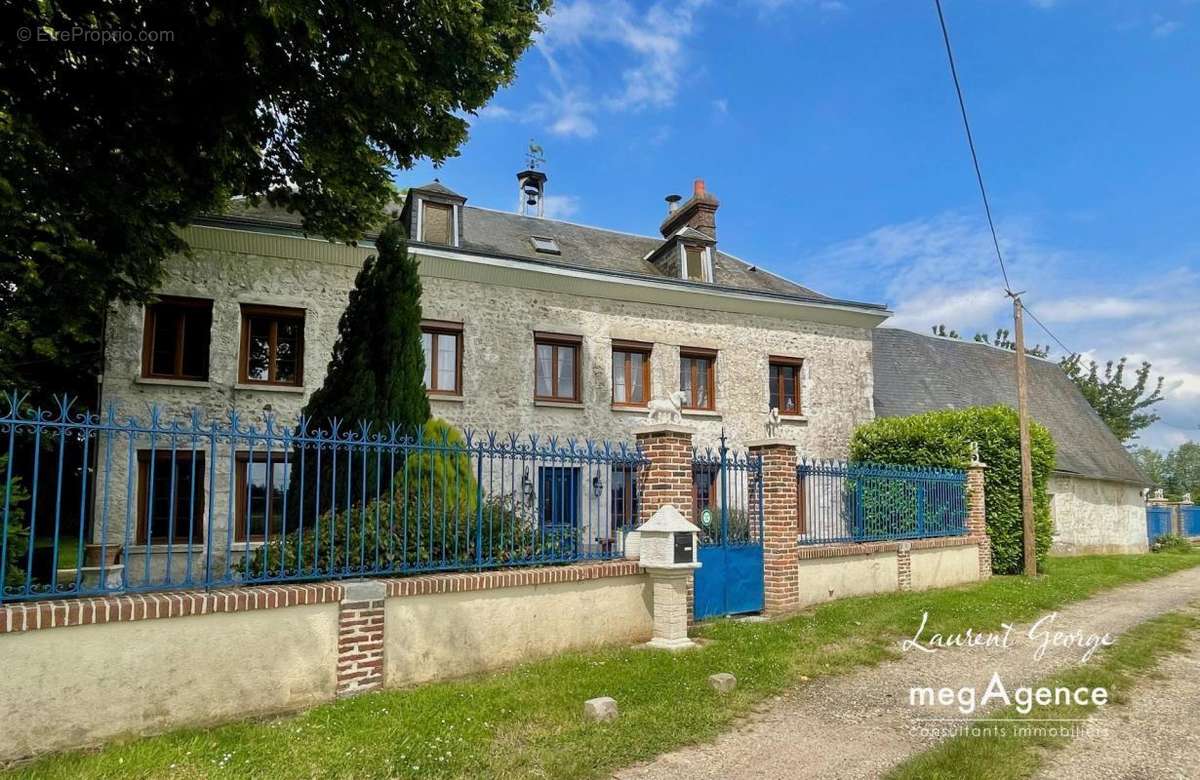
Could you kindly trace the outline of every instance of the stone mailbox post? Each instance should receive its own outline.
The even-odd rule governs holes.
[[[688,612],[688,582],[694,570],[700,567],[698,560],[698,536],[701,529],[686,520],[673,505],[668,504],[659,508],[648,522],[638,528],[640,539],[640,566],[646,570],[652,581],[653,637],[647,645],[660,649],[681,650],[696,646],[687,636]]]

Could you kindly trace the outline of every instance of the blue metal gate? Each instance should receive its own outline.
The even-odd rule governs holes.
[[[700,620],[708,617],[762,611],[764,595],[763,566],[763,538],[762,465],[760,458],[730,452],[722,433],[719,449],[693,452],[692,471],[692,517],[702,531],[698,556],[702,565],[695,575],[694,603],[695,619]]]
[[[1148,539],[1151,544],[1160,537],[1172,533],[1172,511],[1170,507],[1160,506],[1148,506],[1147,511],[1147,527]]]
[[[1183,535],[1189,537],[1195,537],[1200,536],[1200,506],[1190,505],[1180,505],[1181,523],[1183,530]]]

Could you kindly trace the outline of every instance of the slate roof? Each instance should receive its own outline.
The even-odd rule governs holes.
[[[462,249],[477,252],[587,270],[664,279],[663,271],[644,258],[664,242],[661,237],[636,235],[543,218],[538,218],[466,205],[463,209]],[[714,286],[740,291],[764,293],[798,300],[848,305],[886,313],[885,305],[835,299],[752,265],[730,254],[716,250],[714,254]],[[263,204],[255,208],[235,203],[228,213],[199,220],[203,224],[298,230],[301,225],[301,215]],[[561,251],[560,256],[535,252],[530,240],[531,235],[555,239]],[[386,209],[388,213],[399,213],[402,203],[396,203]],[[441,184],[434,183],[417,188],[425,190]]]
[[[1000,404],[1016,407],[1017,396],[1012,352],[976,342],[928,336],[900,329],[876,328],[873,332],[874,405],[877,417],[896,417],[937,410]],[[1110,430],[1056,363],[1032,358],[1028,361],[1031,416],[1049,429],[1057,448],[1056,472],[1147,486],[1151,484]]]

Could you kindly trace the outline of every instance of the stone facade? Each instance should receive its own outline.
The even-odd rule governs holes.
[[[431,398],[433,414],[463,428],[632,442],[634,431],[645,423],[645,411],[612,405],[612,340],[634,340],[651,344],[651,397],[662,397],[679,388],[680,347],[716,349],[715,411],[684,412],[684,424],[696,429],[696,446],[712,446],[723,428],[735,448],[763,435],[768,411],[768,361],[772,354],[804,359],[801,416],[786,417],[777,435],[795,444],[806,457],[844,457],[853,427],[872,419],[871,317],[832,311],[822,322],[801,318],[787,302],[752,304],[714,293],[688,297],[689,306],[669,305],[666,295],[658,302],[632,286],[625,294],[617,281],[580,281],[567,293],[562,278],[536,269],[504,269],[420,253],[425,318],[462,323],[462,396]],[[184,418],[195,408],[204,420],[220,420],[236,409],[246,423],[262,424],[265,414],[292,425],[308,396],[321,385],[349,289],[370,250],[311,239],[195,226],[183,231],[193,253],[169,259],[160,292],[213,300],[208,381],[149,380],[141,377],[144,312],[141,306],[117,305],[108,319],[102,400],[116,403],[124,414],[145,417],[153,404],[162,408],[163,419]],[[244,386],[238,382],[242,304],[281,306],[304,310],[303,387]],[[575,405],[534,401],[534,331],[581,336],[580,368],[581,402]],[[214,485],[206,486],[214,511],[211,532],[214,547],[225,549],[228,535],[232,458],[220,452],[211,465]],[[113,441],[111,481],[115,485],[126,485],[129,441]],[[106,496],[108,517],[127,517],[124,489]],[[118,543],[124,531],[119,520],[94,535]],[[132,551],[126,562],[131,572],[141,572],[143,561]],[[187,557],[176,550],[171,563],[183,574]],[[149,578],[162,578],[157,555]],[[243,545],[227,546],[235,561]]]
[[[1062,554],[1129,553],[1146,552],[1148,548],[1145,503],[1138,485],[1054,474],[1049,485],[1053,526],[1052,552]]]

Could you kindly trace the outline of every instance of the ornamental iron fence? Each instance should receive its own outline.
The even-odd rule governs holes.
[[[966,471],[950,469],[934,469],[881,464],[810,461],[797,465],[797,530],[799,542],[806,545],[900,540],[945,536],[966,535]]]
[[[205,420],[197,410],[187,419],[167,419],[156,406],[145,419],[123,415],[111,404],[103,414],[73,410],[65,397],[51,410],[29,408],[12,393],[0,421],[0,471],[4,478],[0,549],[0,599],[10,601],[135,592],[556,564],[621,557],[625,533],[637,525],[639,476],[648,462],[637,446],[549,436],[462,432],[438,420],[417,431],[305,420],[286,427],[270,416],[251,423],[234,411],[224,420]]]
[[[701,528],[700,541],[702,545],[737,545],[760,544],[762,540],[763,499],[761,490],[762,468],[761,458],[728,448],[723,434],[717,448],[693,448],[692,463],[692,515],[694,523]]]

